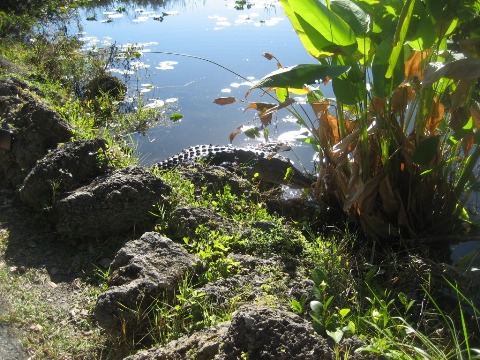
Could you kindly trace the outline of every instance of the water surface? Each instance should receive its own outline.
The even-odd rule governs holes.
[[[258,1],[244,5],[242,10],[236,9],[240,3],[230,0],[178,1],[172,0],[161,4],[153,2],[124,2],[116,1],[81,12],[83,30],[82,37],[86,47],[97,46],[141,44],[144,50],[141,58],[131,69],[129,88],[141,91],[146,105],[168,101],[174,105],[184,117],[179,123],[167,126],[163,125],[155,126],[144,136],[134,135],[143,164],[148,164],[164,159],[189,146],[203,143],[226,144],[232,131],[254,119],[254,110],[243,111],[245,103],[239,102],[226,106],[220,106],[213,103],[214,98],[230,95],[242,100],[251,83],[209,62],[187,57],[164,54],[154,54],[155,51],[187,54],[208,59],[232,70],[251,81],[257,80],[277,68],[275,62],[266,60],[261,53],[266,52],[274,54],[284,66],[315,62],[304,49],[278,1]],[[271,140],[288,137],[300,129],[285,112],[279,114],[269,128]],[[311,168],[313,152],[309,146],[295,147],[296,155],[300,157],[307,168]],[[248,97],[249,101],[273,101],[268,96],[262,96],[261,90],[256,90]],[[238,145],[253,141],[240,134],[233,142]],[[126,69],[110,69],[119,76]],[[290,155],[295,161],[295,155]]]

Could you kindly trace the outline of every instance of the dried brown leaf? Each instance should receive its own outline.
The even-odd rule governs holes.
[[[395,89],[392,95],[391,104],[393,114],[403,114],[407,108],[408,102],[412,100],[414,96],[414,92],[412,88],[407,84],[402,84]]]
[[[444,114],[444,106],[439,100],[438,102],[438,98],[435,98],[432,102],[429,113],[427,117],[426,124],[426,131],[431,134],[437,133],[436,132],[436,128],[437,130],[438,125],[443,118]]]
[[[430,56],[432,50],[426,50],[424,51],[413,51],[405,63],[405,76],[407,81],[411,81],[415,77],[419,79],[419,80],[423,80],[424,76],[425,63],[426,59]]]
[[[340,136],[337,118],[333,115],[328,113],[327,111],[323,111],[320,117],[319,122],[319,127],[324,129],[327,139],[328,143],[330,147],[336,144],[340,141]]]
[[[240,134],[242,133],[242,127],[240,127],[235,130],[237,131],[232,132],[229,137],[229,142],[232,143],[235,137]]]
[[[266,52],[265,52],[261,55],[264,57],[268,60],[271,60],[275,58],[275,56],[270,53]]]
[[[321,101],[313,102],[309,105],[311,105],[312,109],[317,117],[318,118],[320,118],[321,114],[326,111],[327,111],[330,105],[330,103],[328,100],[325,100]]]
[[[263,126],[266,126],[271,125],[272,118],[273,116],[273,112],[271,112],[269,113],[261,114],[259,117]]]
[[[220,97],[216,99],[212,102],[214,103],[221,106],[231,104],[236,102],[237,101],[235,97]]]
[[[271,114],[292,104],[296,102],[295,101],[293,98],[287,98],[286,100],[271,108],[267,110],[262,114],[264,115]]]
[[[263,112],[267,110],[276,106],[276,104],[275,103],[257,102],[250,102],[246,108],[245,108],[244,112],[248,109],[254,109],[260,112]]]
[[[359,213],[362,215],[371,215],[375,208],[376,199],[379,192],[379,187],[382,177],[379,175],[369,179],[366,182],[363,190],[360,195],[359,200]]]
[[[386,99],[384,98],[380,98],[374,97],[372,102],[371,102],[369,107],[370,109],[370,115],[374,117],[379,116],[384,117],[385,113],[385,107]]]

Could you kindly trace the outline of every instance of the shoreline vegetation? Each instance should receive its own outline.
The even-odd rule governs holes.
[[[316,212],[320,205],[306,195],[288,210],[304,218],[283,217],[269,210],[269,203],[282,203],[275,191],[262,189],[253,181],[251,194],[237,195],[228,184],[214,191],[198,188],[195,175],[174,171],[153,173],[173,189],[168,201],[176,206],[198,208],[234,227],[214,229],[201,223],[179,242],[196,259],[197,275],[183,277],[174,298],[160,298],[139,317],[148,324],[147,333],[111,335],[99,326],[94,315],[95,302],[113,283],[109,267],[117,249],[142,235],[133,233],[103,240],[94,239],[86,243],[59,241],[59,236],[45,221],[45,214],[26,207],[18,198],[18,189],[0,189],[0,325],[10,327],[21,343],[29,359],[120,359],[150,347],[165,346],[170,342],[231,320],[242,305],[251,304],[289,311],[310,323],[318,336],[326,339],[335,359],[475,359],[480,357],[480,287],[478,271],[451,265],[449,242],[392,239],[389,243],[364,234],[358,224],[352,224],[339,212]],[[71,16],[79,6],[88,6],[89,0],[9,0],[0,2],[0,79],[16,78],[28,84],[31,95],[48,105],[73,127],[74,140],[106,139],[105,158],[112,169],[122,169],[135,164],[138,159],[128,134],[134,131],[146,131],[158,118],[158,114],[147,109],[134,113],[121,112],[120,105],[126,90],[123,84],[104,73],[111,54],[95,55],[81,53],[79,40],[62,32],[40,34],[32,30],[46,22]],[[263,284],[252,291],[253,284],[244,284],[222,309],[198,289],[216,281],[245,275],[241,256],[259,258]],[[170,219],[174,211],[160,204],[155,210],[156,224],[154,230],[161,234],[174,232]],[[292,280],[301,279],[309,289],[293,294]],[[246,294],[257,292],[253,304]],[[252,359],[247,351],[241,354],[242,359]],[[357,340],[356,353],[349,351]],[[241,232],[249,228],[247,239]]]

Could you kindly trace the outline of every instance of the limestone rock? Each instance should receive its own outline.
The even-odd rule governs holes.
[[[212,230],[221,228],[225,230],[230,228],[228,221],[220,216],[215,214],[212,210],[205,208],[201,208],[186,206],[177,208],[172,212],[169,221],[169,235],[174,239],[181,241],[184,237],[191,238],[195,237],[195,231],[200,224]]]
[[[58,233],[67,237],[80,239],[85,238],[99,238],[122,234],[134,228],[138,230],[142,228],[151,229],[155,219],[151,212],[155,210],[154,205],[164,202],[164,196],[171,194],[171,188],[144,168],[136,166],[131,166],[97,178],[89,184],[75,190],[56,202],[54,219]]]
[[[14,131],[14,138],[12,150],[0,150],[0,186],[15,187],[21,184],[26,176],[39,160],[50,150],[56,148],[58,144],[68,141],[73,135],[70,125],[63,120],[60,115],[39,101],[30,94],[28,85],[21,81],[14,79],[0,80],[0,128]]]
[[[94,140],[80,140],[67,143],[48,153],[44,158],[39,161],[25,179],[20,190],[20,197],[26,204],[37,210],[41,210],[46,206],[51,206],[55,200],[64,192],[70,191],[85,185],[96,177],[103,174],[107,171],[107,163],[98,156],[105,150],[106,142],[102,139],[96,139]]]
[[[325,339],[315,334],[310,323],[299,316],[286,311],[264,307],[243,306],[232,319],[228,332],[223,340],[219,356],[215,359],[222,360],[233,360],[240,359],[243,353],[248,353],[249,359],[291,360],[296,359],[303,360],[334,359],[333,354]]]
[[[163,293],[172,294],[176,290],[178,281],[188,273],[193,272],[196,258],[188,253],[182,246],[155,232],[146,233],[139,239],[128,242],[116,255],[110,267],[111,273],[109,280],[109,289],[99,296],[94,311],[95,317],[100,325],[109,333],[118,335],[125,331],[129,334],[140,331],[142,327],[140,314],[152,304],[158,296]]]

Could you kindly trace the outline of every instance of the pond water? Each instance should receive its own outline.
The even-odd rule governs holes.
[[[142,57],[130,67],[129,89],[141,91],[145,105],[152,106],[165,102],[183,115],[183,120],[174,124],[159,124],[148,131],[146,135],[133,134],[143,164],[149,164],[165,159],[189,146],[199,144],[229,144],[229,135],[239,127],[250,122],[255,116],[255,110],[243,111],[247,103],[239,102],[224,107],[212,103],[218,97],[232,96],[238,99],[245,99],[244,95],[251,83],[212,63],[194,58],[153,52],[168,52],[186,54],[207,59],[223,66],[252,81],[256,80],[276,69],[276,62],[265,59],[261,53],[268,52],[276,56],[283,66],[316,62],[305,50],[277,0],[259,0],[252,3],[229,0],[168,0],[164,2],[146,1],[116,1],[100,4],[80,12],[81,36],[86,48],[103,46],[137,44],[143,46]],[[314,151],[308,146],[295,141],[295,136],[303,131],[286,112],[278,115],[269,128],[269,140],[286,139],[293,141],[295,154],[287,154],[298,164],[297,156],[307,169],[312,169]],[[248,97],[249,101],[273,101],[259,90],[255,90]],[[240,135],[232,142],[237,145],[259,141]],[[121,75],[126,70],[118,67],[111,72]]]

